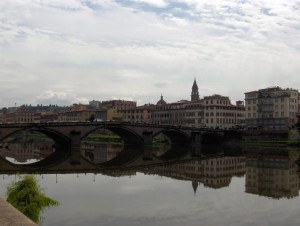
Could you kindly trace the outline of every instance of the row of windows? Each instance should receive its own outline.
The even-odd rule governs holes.
[[[262,118],[266,118],[281,117],[288,117],[283,113],[285,112],[275,112],[275,114],[271,113],[258,113],[260,114],[252,113],[248,113],[248,118],[257,118],[255,117]],[[297,115],[297,113],[293,112],[289,112],[288,116],[293,117]]]
[[[260,99],[246,100],[246,104],[248,105],[249,104],[271,104],[280,102],[284,102],[285,100],[289,100],[290,103],[297,103],[298,101],[298,99],[297,98],[293,99],[295,98],[289,98],[289,99],[286,97],[279,97],[275,98],[270,98]]]
[[[229,118],[224,119],[226,118],[219,118],[221,119],[217,118],[215,121],[212,117],[210,120],[208,119],[205,120],[208,125],[209,123],[212,124],[216,122],[218,124],[242,124],[243,122],[243,120],[227,119]]]
[[[126,111],[127,110],[123,111],[124,114],[128,113],[129,114],[139,113],[143,113],[144,111],[148,111],[146,112],[150,114],[152,112],[149,110],[128,110]]]
[[[223,110],[236,111],[244,111],[245,109],[244,107],[228,106],[223,107],[215,106],[206,106],[205,109],[207,110],[211,109],[209,110],[215,110],[215,109],[219,110]]]
[[[218,104],[229,105],[230,103],[230,101],[226,100],[209,100],[211,101],[207,100],[206,101],[205,103],[208,104],[213,104],[217,103]]]
[[[258,110],[261,111],[273,111],[273,109],[274,109],[272,105],[270,106],[266,105],[268,106],[259,106]],[[252,111],[256,111],[257,110],[256,106],[250,107],[252,106],[248,106],[247,109],[249,111],[254,110]],[[292,109],[296,110],[298,109],[297,105],[289,105],[289,109]],[[282,110],[286,108],[285,107],[282,103],[282,105],[280,105],[280,109]],[[278,110],[279,109],[279,105],[275,105],[275,110]]]
[[[133,115],[129,116],[128,114],[127,118],[125,115],[125,120],[126,118],[129,119],[142,119],[145,117],[142,115]],[[147,118],[150,119],[150,115],[149,114]]]
[[[235,117],[236,114],[235,113],[227,112],[216,112],[216,116],[222,116]],[[210,116],[214,116],[215,115],[214,112],[209,112],[211,113],[207,112],[205,115],[206,117]],[[237,114],[241,117],[244,115],[241,114]]]

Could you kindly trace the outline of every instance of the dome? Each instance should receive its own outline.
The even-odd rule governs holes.
[[[157,103],[158,106],[166,105],[167,104],[166,101],[163,100],[163,96],[161,94],[161,98]]]

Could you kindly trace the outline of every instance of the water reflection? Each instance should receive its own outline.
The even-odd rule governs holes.
[[[81,149],[81,155],[87,159],[95,164],[99,164],[113,159],[114,158],[123,150],[123,146],[119,145],[103,144],[82,144]]]
[[[33,168],[27,169],[31,171],[17,169],[13,169],[13,165],[6,165],[0,158],[0,171],[8,173],[33,173],[37,172],[42,173],[52,173],[56,174],[65,173],[93,173],[95,182],[96,174],[100,174],[115,177],[121,177],[125,176],[134,177],[138,173],[142,173],[145,175],[157,175],[183,181],[190,181],[195,194],[199,186],[215,189],[219,189],[230,186],[233,177],[242,178],[245,176],[245,192],[251,194],[269,197],[277,199],[282,198],[291,198],[299,196],[300,183],[299,176],[299,151],[284,149],[279,150],[274,148],[270,149],[246,148],[221,146],[191,147],[181,146],[161,148],[162,147],[151,147],[141,148],[125,147],[117,145],[93,144],[83,144],[80,151],[81,157],[88,161],[81,161],[79,165],[73,166],[68,159],[50,161],[48,157],[48,165],[43,165],[43,160],[36,170]],[[45,158],[54,151],[52,144],[43,141],[27,142],[15,142],[2,147],[0,150],[1,156],[7,159],[13,159],[13,163],[22,163]]]
[[[275,153],[273,154],[247,154],[246,173],[246,192],[274,198],[292,198],[298,196],[299,194],[300,183],[299,178],[298,164],[294,160],[290,160],[289,155],[279,155]]]
[[[224,187],[229,186],[232,176],[244,176],[246,169],[245,167],[246,163],[246,159],[244,156],[238,157],[234,157],[218,156],[216,157],[210,157],[203,159],[192,160],[188,162],[169,165],[165,165],[160,167],[156,167],[144,172],[150,174],[155,174],[181,180],[185,180],[192,181],[192,185],[194,189],[199,185],[202,184],[205,186],[216,189]]]
[[[13,142],[7,143],[2,143],[0,146],[0,156],[4,157],[5,158],[9,161],[15,164],[27,164],[37,162],[43,159],[52,154],[55,150],[53,143],[53,142],[46,140],[34,140],[30,141],[18,140]]]

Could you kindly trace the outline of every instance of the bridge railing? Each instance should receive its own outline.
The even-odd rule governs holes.
[[[141,123],[122,122],[118,121],[105,121],[95,122],[83,121],[79,121],[69,122],[65,121],[63,122],[43,122],[37,123],[39,122],[25,123],[4,123],[0,124],[0,128],[24,128],[29,127],[27,128],[34,127],[54,127],[59,126],[57,127],[66,126],[98,126],[96,125],[103,126],[127,126],[146,127],[155,128],[174,129],[200,131],[210,131],[221,132],[225,130],[219,129],[213,129],[205,127],[190,127],[182,125],[173,125],[163,124]]]

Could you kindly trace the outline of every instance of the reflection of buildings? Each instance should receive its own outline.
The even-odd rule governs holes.
[[[54,151],[53,148],[53,142],[47,141],[33,141],[31,142],[23,142],[9,143],[0,149],[0,155],[4,157],[6,157],[13,158],[16,162],[23,163],[29,161],[27,160],[36,159],[38,160],[43,159],[50,155]]]
[[[136,170],[121,170],[123,171],[119,170],[120,171],[115,170],[117,171],[108,171],[100,174],[109,176],[114,177],[122,177],[129,176],[129,177],[137,175],[136,174]]]
[[[244,175],[245,171],[245,157],[217,157],[203,160],[197,160],[186,163],[170,165],[166,165],[149,171],[149,173],[154,173],[160,175],[174,178],[182,180],[187,180],[192,181],[193,189],[196,190],[199,183],[203,183],[205,186],[213,188],[220,188],[229,185],[232,177],[235,176],[240,176]]]
[[[266,156],[253,156],[248,158],[246,164],[246,192],[275,198],[291,198],[299,195],[299,178],[297,174],[298,167],[295,161],[290,160],[288,156]]]
[[[108,161],[114,158],[122,151],[123,147],[124,146],[112,145],[105,145],[107,144],[101,145],[92,145],[84,144],[82,147],[81,151],[82,155],[83,156],[94,163],[97,164]]]

